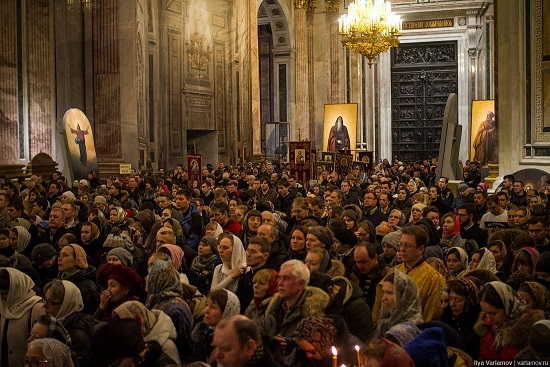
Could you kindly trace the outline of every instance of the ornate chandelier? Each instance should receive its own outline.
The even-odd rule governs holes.
[[[369,61],[369,66],[371,66],[379,54],[386,51],[392,47],[397,47],[399,43],[398,37],[402,34],[402,22],[399,16],[391,12],[391,5],[389,1],[381,0],[356,0],[348,6],[348,14],[342,16],[339,20],[339,32],[342,37],[342,43],[347,48],[366,57]]]

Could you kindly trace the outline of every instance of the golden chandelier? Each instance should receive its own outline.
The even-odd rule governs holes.
[[[399,16],[391,12],[391,5],[389,1],[381,0],[356,0],[348,6],[348,14],[342,16],[339,20],[339,32],[342,37],[342,43],[347,48],[366,57],[369,61],[369,66],[372,66],[376,56],[392,47],[397,47],[399,43],[398,37],[402,34],[402,22]]]

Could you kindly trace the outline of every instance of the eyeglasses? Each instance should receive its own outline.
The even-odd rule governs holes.
[[[23,365],[26,366],[36,367],[40,366],[41,363],[49,363],[49,361],[47,360],[35,360],[37,359],[30,360],[27,358],[26,357],[23,361]]]
[[[64,302],[55,302],[50,299],[48,299],[44,297],[43,300],[45,303],[45,305],[52,306],[59,305],[63,303]]]

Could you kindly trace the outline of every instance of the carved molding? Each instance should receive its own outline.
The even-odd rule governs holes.
[[[534,46],[534,103],[534,121],[531,122],[535,124],[535,142],[550,142],[550,133],[545,131],[543,124],[543,110],[544,106],[543,95],[543,69],[542,65],[543,53],[543,13],[542,0],[536,0],[532,9],[534,15],[534,19],[531,23],[534,28],[532,33]]]
[[[392,61],[394,65],[401,65],[424,64],[430,63],[431,64],[444,64],[455,63],[457,62],[456,55],[456,44],[447,43],[442,45],[433,45],[435,46],[413,44],[409,45],[400,45],[392,54],[393,59]]]
[[[328,13],[339,13],[339,9],[341,2],[341,0],[325,0],[325,11]]]
[[[294,0],[294,5],[295,9],[305,9],[310,12],[313,12],[315,8],[315,0]],[[338,0],[333,0],[336,1]]]

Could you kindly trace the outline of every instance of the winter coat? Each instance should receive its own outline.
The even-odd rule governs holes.
[[[81,293],[84,304],[83,312],[92,316],[99,306],[100,296],[99,288],[95,282],[96,276],[96,268],[90,265],[88,268],[80,269],[66,277],[59,279],[70,281],[78,287]]]
[[[258,324],[260,324],[265,317],[267,308],[271,301],[273,297],[271,297],[264,299],[261,303],[260,308],[255,305],[254,300],[250,302],[250,303],[244,313],[244,315],[254,321]]]
[[[533,310],[526,312],[509,324],[502,326],[502,339],[503,345],[500,349],[495,347],[495,330],[484,323],[485,313],[481,312],[475,325],[474,329],[481,338],[479,360],[489,360],[512,361],[518,352],[527,346],[528,336],[532,325],[538,321],[544,319],[544,312],[539,310]]]
[[[285,301],[276,294],[270,302],[266,311],[266,316],[259,325],[260,331],[263,335],[273,337],[279,334],[285,337],[291,338],[299,322],[305,317],[312,316],[324,315],[324,311],[330,301],[328,294],[319,288],[307,286],[300,298],[291,308],[286,315],[283,306]]]
[[[461,338],[464,351],[468,353],[472,358],[477,359],[479,355],[480,340],[478,334],[474,331],[473,327],[475,324],[480,312],[479,304],[458,316],[454,316],[449,305],[443,311],[441,321],[447,324],[453,328]]]
[[[91,316],[81,312],[75,312],[66,317],[62,322],[63,326],[68,330],[72,343],[72,349],[75,353],[78,359],[78,367],[89,367],[92,357],[92,353],[91,340],[96,327],[100,323]]]

